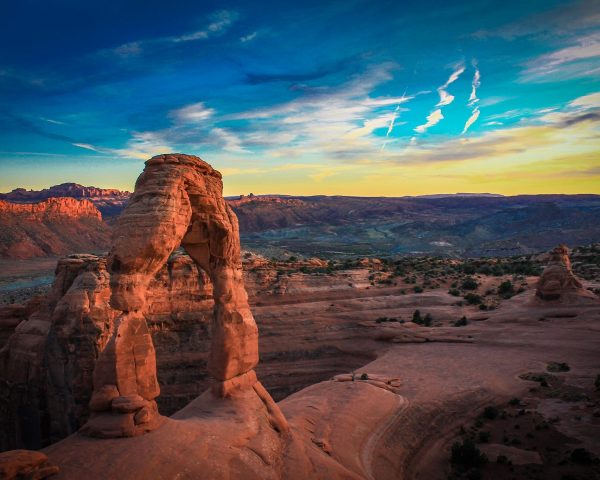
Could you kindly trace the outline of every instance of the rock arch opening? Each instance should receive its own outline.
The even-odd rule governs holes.
[[[143,312],[148,284],[176,247],[181,245],[199,268],[207,272],[213,286],[214,307],[211,328],[211,343],[207,370],[213,379],[212,392],[219,396],[226,396],[237,389],[252,388],[276,415],[280,429],[286,429],[285,421],[271,398],[257,380],[254,368],[258,362],[258,330],[248,304],[248,298],[243,281],[237,218],[222,196],[222,181],[220,173],[197,157],[180,154],[168,154],[154,157],[146,162],[146,167],[138,179],[130,202],[115,226],[113,245],[108,257],[111,292],[110,305],[120,312],[110,329],[110,339],[98,358],[94,371],[94,391],[90,402],[91,418],[81,431],[92,436],[111,437],[140,435],[155,428],[162,423],[155,400],[160,392],[156,371],[156,354]]]

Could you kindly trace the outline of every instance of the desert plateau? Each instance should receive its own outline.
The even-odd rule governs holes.
[[[8,2],[0,21],[0,480],[600,480],[600,27],[599,0],[395,2],[385,0],[165,2],[151,0],[58,2]]]

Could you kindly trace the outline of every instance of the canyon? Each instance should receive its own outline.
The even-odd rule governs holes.
[[[300,255],[307,257],[348,258],[359,256],[420,255],[441,255],[454,257],[509,256],[537,253],[548,250],[557,244],[582,245],[600,241],[600,228],[597,221],[600,214],[600,195],[525,195],[513,196],[465,194],[412,197],[289,196],[285,195],[250,195],[225,198],[238,217],[242,246],[267,256]],[[125,207],[131,196],[129,192],[70,184],[62,184],[38,191],[19,189],[0,195],[0,199],[14,203],[34,203],[53,197],[68,197],[90,201],[101,211],[107,231]],[[28,257],[48,256],[46,251],[30,250]],[[95,251],[91,247],[86,250],[72,250],[64,253]],[[0,246],[5,242],[0,237]]]
[[[527,478],[532,467],[543,473],[596,475],[600,427],[595,419],[600,403],[597,386],[600,306],[600,280],[594,267],[596,245],[578,254],[587,260],[571,263],[567,246],[536,257],[469,259],[430,257],[331,259],[286,257],[275,260],[240,248],[236,215],[222,197],[221,175],[199,159],[185,155],[162,155],[149,160],[125,212],[115,221],[109,254],[71,254],[59,260],[50,291],[19,305],[8,305],[0,309],[1,448],[43,448],[43,452],[0,453],[0,466],[58,478],[347,478],[464,478],[472,472],[448,457],[452,441],[475,442],[492,462],[476,466],[487,474]],[[507,422],[528,414],[546,419],[545,445],[532,427],[522,438],[495,437],[476,430],[497,416]],[[589,465],[560,459],[573,454],[572,444],[593,460]],[[492,463],[501,451],[508,461]],[[527,455],[536,459],[519,463]]]

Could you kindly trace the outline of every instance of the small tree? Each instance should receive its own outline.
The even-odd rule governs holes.
[[[478,284],[476,280],[472,277],[468,277],[463,280],[461,287],[465,290],[475,290],[478,288]]]
[[[417,324],[421,324],[422,323],[422,319],[420,311],[418,309],[416,310],[415,310],[413,314],[412,321]]]
[[[511,297],[515,294],[514,286],[510,280],[506,280],[499,285],[498,290],[498,294],[503,298],[507,299]]]

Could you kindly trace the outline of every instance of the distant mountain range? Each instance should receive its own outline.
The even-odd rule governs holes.
[[[460,193],[404,197],[297,196],[279,195],[243,195],[226,199],[238,216],[243,247],[271,256],[287,253],[314,256],[351,256],[421,254],[464,256],[507,256],[544,251],[561,242],[570,245],[581,245],[600,241],[600,195],[533,195],[505,196],[487,193],[480,194]],[[31,203],[54,197],[70,197],[90,200],[109,222],[126,206],[130,193],[112,189],[102,189],[67,183],[39,191],[16,189],[6,194],[0,194],[0,198],[15,203]]]

